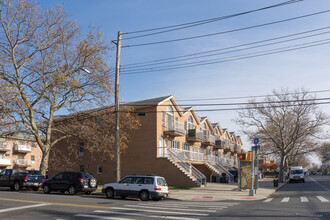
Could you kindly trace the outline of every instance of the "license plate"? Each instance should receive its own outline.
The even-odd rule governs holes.
[[[35,186],[38,186],[38,183],[34,183]]]

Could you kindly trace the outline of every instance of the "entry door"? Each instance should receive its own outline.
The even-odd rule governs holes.
[[[168,152],[169,146],[169,140],[167,139],[165,139],[164,152],[165,150],[164,155],[166,157],[168,157],[168,153],[170,152]]]

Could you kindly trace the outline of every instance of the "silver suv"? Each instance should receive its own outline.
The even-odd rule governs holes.
[[[159,176],[145,175],[130,175],[125,177],[117,183],[112,183],[104,184],[102,192],[105,193],[107,198],[114,198],[115,196],[119,196],[124,199],[129,196],[133,197],[137,197],[144,201],[151,199],[156,201],[169,196],[169,190],[165,178]]]

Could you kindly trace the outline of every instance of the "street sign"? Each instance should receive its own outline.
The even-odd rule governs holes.
[[[257,138],[254,139],[254,144],[257,145],[259,143],[259,139]]]

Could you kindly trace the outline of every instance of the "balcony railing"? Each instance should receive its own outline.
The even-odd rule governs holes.
[[[215,143],[215,137],[214,135],[210,135],[206,136],[208,135],[203,135],[203,138],[202,143],[208,145],[214,145]]]
[[[21,167],[27,167],[32,165],[32,161],[31,160],[21,159],[17,159],[15,162],[16,166]]]
[[[203,137],[203,133],[202,132],[195,129],[190,129],[189,128],[187,137],[188,141],[202,141]]]
[[[171,135],[174,136],[180,136],[185,134],[184,123],[182,123],[178,121],[175,120],[174,123],[168,123],[165,129],[165,134]]]
[[[11,164],[11,160],[9,159],[0,159],[0,166],[10,166]]]
[[[10,145],[2,143],[0,143],[0,151],[10,151],[11,149]]]
[[[202,153],[192,151],[182,150],[174,148],[172,148],[172,151],[176,153],[181,158],[186,161],[191,161],[202,162],[204,159],[204,154]],[[166,158],[169,157],[168,152],[169,152],[168,148],[164,147],[159,147],[158,150],[158,157]]]
[[[14,147],[14,151],[18,152],[25,153],[31,152],[32,148],[31,150],[31,146],[27,145],[22,145],[16,144]]]

